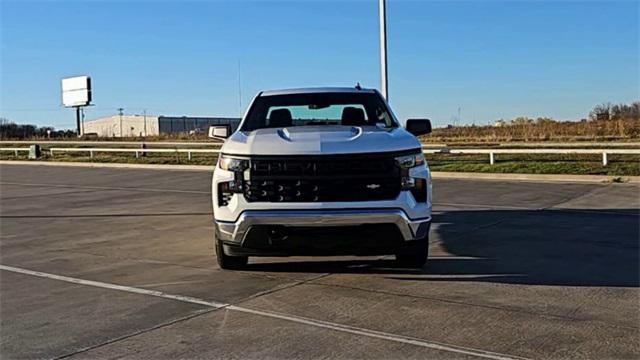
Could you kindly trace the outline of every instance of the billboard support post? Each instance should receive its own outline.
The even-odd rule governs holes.
[[[79,137],[81,137],[82,136],[81,125],[80,111],[81,107],[79,106],[75,106],[76,114],[77,135]]]

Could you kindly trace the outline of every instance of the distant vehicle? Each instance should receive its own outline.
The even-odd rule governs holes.
[[[188,131],[189,135],[198,135],[203,133],[204,131],[200,128],[195,128],[195,129]]]
[[[216,252],[219,265],[224,269],[245,268],[250,256],[328,255],[361,255],[394,254],[401,265],[407,267],[422,267],[427,260],[429,231],[431,222],[431,176],[416,136],[431,132],[431,122],[425,119],[409,119],[403,129],[384,99],[377,90],[357,88],[314,88],[260,92],[253,100],[237,131],[231,134],[228,126],[211,126],[209,136],[225,139],[213,177],[212,186]]]
[[[86,133],[82,134],[81,139],[84,140],[98,140],[99,138],[98,134],[94,132],[90,132],[92,133]]]

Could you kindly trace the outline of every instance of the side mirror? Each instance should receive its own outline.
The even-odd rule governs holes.
[[[210,126],[209,129],[208,137],[210,138],[214,138],[225,139],[229,137],[230,133],[230,131],[229,126],[225,125],[221,125],[223,126]]]
[[[408,119],[405,126],[406,130],[415,136],[417,136],[431,133],[432,129],[430,119]]]

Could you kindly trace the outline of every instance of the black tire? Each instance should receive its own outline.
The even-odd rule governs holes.
[[[429,244],[428,237],[417,240],[412,244],[406,245],[397,252],[395,256],[398,263],[401,267],[414,268],[423,268],[427,262],[428,256]]]
[[[232,256],[225,254],[223,245],[221,241],[216,236],[215,240],[215,249],[217,262],[220,268],[230,270],[237,270],[242,269],[246,267],[248,263],[248,256]],[[217,236],[217,230],[216,233]]]

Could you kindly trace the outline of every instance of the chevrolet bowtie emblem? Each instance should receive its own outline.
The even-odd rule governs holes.
[[[381,187],[381,185],[379,184],[369,184],[365,186],[369,189],[376,189]]]

